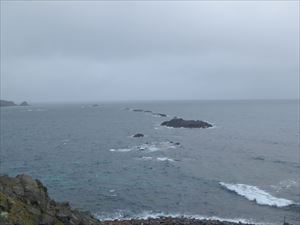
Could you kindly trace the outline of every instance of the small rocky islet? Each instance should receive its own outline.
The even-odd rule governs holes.
[[[2,100],[0,100],[0,107],[4,107],[17,106],[29,106],[31,105],[27,103],[29,102],[24,101],[20,104],[19,105],[12,101]]]
[[[56,202],[49,197],[47,189],[40,181],[31,177],[31,176],[22,174],[15,177],[10,177],[6,175],[0,175],[0,224],[3,225],[142,225],[217,225],[241,225],[241,223],[236,223],[214,220],[202,220],[182,217],[180,218],[165,217],[144,219],[138,219],[103,221],[97,220],[93,215],[88,212],[84,212],[71,208],[68,202]]]
[[[208,128],[213,127],[213,125],[207,122],[199,120],[183,120],[185,119],[174,117],[176,118],[170,119],[172,120],[162,122],[161,125],[162,126],[164,126],[176,128]]]
[[[135,138],[139,138],[144,137],[144,134],[140,133],[138,133],[132,136]]]

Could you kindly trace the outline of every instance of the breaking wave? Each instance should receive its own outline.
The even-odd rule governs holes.
[[[174,160],[170,158],[164,157],[158,157],[157,160],[160,161],[165,161],[174,162]]]
[[[287,199],[282,198],[278,198],[274,196],[273,196],[267,192],[258,188],[259,187],[243,184],[232,184],[220,182],[220,185],[226,188],[227,190],[232,191],[241,196],[242,196],[251,201],[255,201],[257,204],[262,205],[272,206],[279,207],[286,207],[291,205],[295,205],[296,204],[292,201]]]
[[[163,141],[165,142],[152,143],[148,143],[140,145],[127,148],[111,149],[108,151],[115,152],[124,152],[137,151],[154,152],[162,150],[175,149],[179,146],[179,144],[168,141]]]

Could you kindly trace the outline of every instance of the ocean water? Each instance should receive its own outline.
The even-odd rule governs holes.
[[[39,179],[47,186],[51,197],[60,201],[69,201],[72,206],[84,210],[89,210],[100,219],[120,218],[144,218],[150,216],[154,217],[162,215],[183,216],[201,218],[220,218],[266,224],[282,224],[284,216],[291,224],[300,224],[300,187],[299,180],[300,174],[299,151],[299,102],[295,100],[265,101],[195,101],[104,103],[94,108],[92,104],[38,105],[30,107],[13,107],[1,108],[1,159],[0,170],[2,174],[14,175],[25,173]],[[160,123],[175,116],[187,119],[198,119],[210,122],[215,127],[207,129],[193,129],[160,127]],[[130,109],[138,109],[168,114],[167,118],[155,116],[151,113],[135,112]],[[137,133],[145,134],[144,138],[132,138]]]

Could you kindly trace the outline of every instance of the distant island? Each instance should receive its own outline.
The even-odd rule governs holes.
[[[24,101],[19,105],[12,101],[2,100],[0,100],[0,107],[4,107],[15,106],[31,106],[27,103],[29,102]]]

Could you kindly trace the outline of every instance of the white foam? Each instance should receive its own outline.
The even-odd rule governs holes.
[[[271,185],[272,188],[277,192],[279,192],[285,189],[287,189],[297,186],[298,186],[300,185],[296,182],[298,181],[292,180],[284,180],[282,181],[281,181],[277,184],[275,185]]]
[[[221,185],[227,189],[236,193],[241,196],[242,196],[251,201],[255,201],[257,204],[264,205],[280,207],[285,207],[290,205],[295,204],[293,201],[286,199],[282,198],[278,198],[274,196],[273,196],[265,191],[258,188],[259,187],[243,184],[232,184],[220,182],[220,186]]]
[[[123,210],[119,210],[114,213],[109,215],[109,216],[101,214],[102,213],[95,214],[95,217],[101,221],[110,221],[117,220],[121,221],[133,219],[141,220],[154,219],[158,219],[163,217],[180,218],[192,219],[203,220],[214,220],[230,222],[237,223],[241,222],[242,223],[249,224],[272,225],[274,224],[270,223],[256,222],[257,221],[251,219],[237,218],[225,218],[213,216],[211,217],[199,215],[184,214],[176,213],[171,214],[169,213],[155,213],[147,211],[142,212],[142,213],[131,216],[128,216],[129,212]]]
[[[148,157],[144,156],[139,159],[146,160],[152,160],[152,157]]]
[[[133,149],[128,148],[125,148],[121,149],[111,149],[108,151],[115,152],[129,152],[133,150]]]
[[[149,153],[152,152],[160,151],[161,150],[176,149],[177,146],[174,143],[166,141],[167,142],[154,142],[150,144],[148,144],[148,143],[136,146],[131,147],[129,148],[111,149],[108,151],[115,152],[129,152],[134,150],[139,151],[144,151]]]
[[[157,160],[160,161],[167,161],[174,162],[174,160],[170,158],[164,157],[158,157]]]

